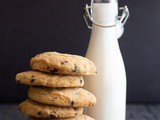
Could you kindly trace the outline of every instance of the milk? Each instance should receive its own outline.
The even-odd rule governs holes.
[[[93,24],[92,27],[92,31],[89,46],[87,52],[86,57],[92,60],[95,64],[97,68],[98,73],[97,76],[87,76],[85,77],[86,81],[86,88],[91,92],[97,97],[97,103],[95,107],[91,107],[87,109],[87,114],[96,119],[97,120],[125,120],[126,95],[126,76],[125,69],[117,38],[116,33],[116,27],[105,28],[97,26]],[[118,13],[118,6],[117,2],[113,2],[109,3],[94,3],[93,6],[93,17],[96,22],[102,25],[114,25],[116,21],[116,17]]]

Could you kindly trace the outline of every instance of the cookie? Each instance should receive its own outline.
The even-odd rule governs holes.
[[[44,104],[48,104],[57,106],[61,106],[82,107],[94,106],[96,103],[96,97],[91,93],[87,91],[82,88],[56,88],[58,89],[53,88],[39,87],[30,87],[29,91],[28,92],[28,97],[31,99]]]
[[[53,74],[62,74],[79,75],[95,75],[97,72],[96,68],[93,62],[89,60],[88,59],[77,55],[63,54],[55,52],[47,52],[37,55],[31,59],[30,64],[31,68],[34,70],[42,71],[43,72],[47,72]]]
[[[28,116],[28,120],[94,120],[94,119],[86,115],[81,115],[79,116],[78,116],[74,118],[70,118],[58,119],[53,119],[55,118],[51,119],[43,119],[35,118],[30,116],[29,118]]]
[[[19,83],[32,86],[37,86],[54,87],[69,87],[67,88],[72,87],[83,87],[84,85],[84,81],[82,76],[78,76],[62,75],[56,75],[45,73],[40,72],[36,71],[28,71],[26,72],[22,72],[16,75],[16,82]]]
[[[83,111],[83,108],[79,108],[65,107],[60,107],[49,105],[42,104],[32,100],[29,99],[25,101],[19,105],[19,107],[22,113],[33,116],[33,117],[40,118],[64,118],[75,117],[81,115],[82,115]]]

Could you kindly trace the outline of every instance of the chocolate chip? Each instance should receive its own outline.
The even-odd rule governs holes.
[[[32,75],[31,78],[34,78],[34,75]]]
[[[55,118],[55,116],[52,112],[50,115],[50,118]]]
[[[30,63],[30,66],[33,66],[34,64],[35,63]]]
[[[60,63],[62,64],[60,65],[65,65],[63,64],[68,63],[68,61],[64,61]]]
[[[74,68],[74,69],[73,71],[72,69],[73,73],[77,71],[78,68],[75,63]]]
[[[83,81],[81,79],[80,81],[81,85]]]
[[[53,98],[54,100],[58,98],[56,97]]]
[[[47,67],[47,71],[48,70],[51,68]]]
[[[20,83],[20,82],[19,78],[17,81],[16,79],[16,83]]]
[[[42,114],[40,110],[37,114],[40,115]]]
[[[54,68],[56,69],[50,70],[50,73],[57,73],[58,71],[58,69]]]
[[[97,74],[97,70],[95,73]]]
[[[71,104],[71,106],[74,106],[74,101],[72,101]]]
[[[78,108],[74,108],[74,109],[76,112]]]
[[[75,117],[77,114],[78,113],[75,113]]]
[[[92,106],[95,106],[95,104],[92,104]]]
[[[31,79],[30,81],[32,84],[35,80],[36,79]]]

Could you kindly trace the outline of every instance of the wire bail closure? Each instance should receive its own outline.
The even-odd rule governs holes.
[[[120,23],[122,24],[122,27],[126,24],[127,20],[128,19],[130,14],[127,6],[121,7],[120,6],[119,10],[123,10],[122,15],[117,17],[118,21],[117,19],[118,22],[113,25],[108,26],[102,25],[94,21],[94,19],[92,13],[92,6],[93,2],[91,2],[91,6],[87,6],[89,5],[87,3],[86,5],[83,12],[83,17],[88,28],[91,29],[92,29],[92,25],[89,25],[88,19],[89,20],[90,20],[94,25],[105,28],[115,27],[116,26]]]

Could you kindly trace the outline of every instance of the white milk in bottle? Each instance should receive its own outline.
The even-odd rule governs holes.
[[[89,45],[86,56],[88,58],[94,62],[97,68],[98,72],[96,76],[85,76],[86,82],[86,88],[91,92],[97,97],[97,102],[96,106],[88,108],[87,109],[86,111],[88,115],[96,119],[97,120],[125,120],[126,97],[126,76],[125,69],[117,38],[116,33],[116,28],[115,26],[111,27],[101,27],[104,26],[111,26],[116,24],[118,12],[118,4],[116,0],[95,0],[92,5],[92,11],[93,17],[95,22],[103,26],[98,26],[94,24],[92,26],[92,31]]]

